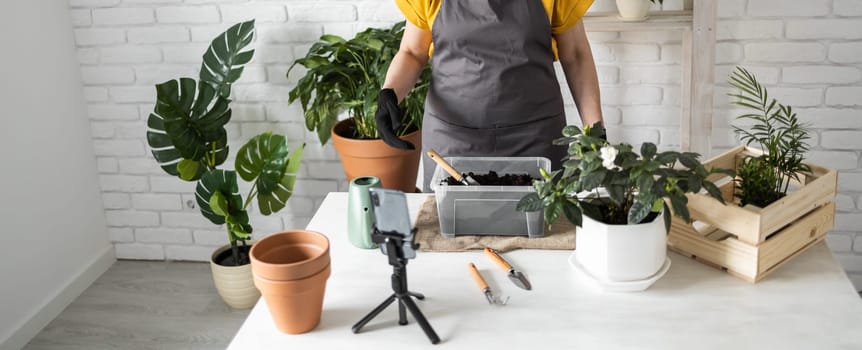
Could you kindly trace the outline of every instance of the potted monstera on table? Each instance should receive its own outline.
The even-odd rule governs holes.
[[[229,152],[227,132],[225,126],[231,118],[230,99],[231,85],[240,78],[244,65],[252,59],[254,50],[242,51],[252,42],[254,35],[254,20],[236,24],[216,37],[204,54],[198,80],[186,77],[175,79],[156,85],[157,101],[154,110],[148,117],[147,141],[154,157],[164,171],[185,181],[196,181],[196,199],[202,215],[215,225],[224,225],[230,243],[215,250],[211,258],[213,277],[218,292],[227,304],[235,308],[250,308],[261,296],[253,284],[249,258],[250,240],[253,229],[248,216],[249,205],[256,201],[260,214],[269,215],[282,209],[291,196],[299,167],[304,145],[292,152],[288,151],[287,140],[284,136],[268,132],[252,137],[238,152],[233,171],[219,168],[227,160]],[[244,200],[240,193],[237,176],[253,185]]]
[[[718,188],[706,178],[715,173],[729,171],[722,169],[708,169],[698,161],[699,155],[695,153],[670,151],[658,152],[655,144],[644,143],[637,154],[629,144],[610,144],[601,137],[603,132],[600,127],[585,127],[583,131],[574,125],[563,128],[563,137],[554,141],[555,144],[568,146],[568,157],[561,169],[549,173],[542,171],[543,180],[536,180],[533,184],[535,191],[523,197],[518,204],[518,209],[525,211],[544,211],[545,222],[550,225],[563,216],[577,226],[575,251],[570,259],[570,263],[605,290],[644,290],[660,278],[669,269],[670,261],[666,255],[666,236],[670,227],[672,213],[688,221],[687,193],[705,192],[719,201],[723,201]]]
[[[388,68],[399,47],[404,30],[405,22],[401,22],[388,29],[369,28],[348,40],[335,35],[323,35],[320,40],[311,46],[305,57],[297,59],[288,71],[288,77],[297,65],[304,67],[306,71],[295,87],[289,93],[289,102],[299,101],[304,112],[307,130],[316,132],[322,145],[332,137],[335,149],[339,154],[348,181],[361,176],[374,176],[380,179],[383,187],[414,193],[420,158],[421,144],[421,128],[425,97],[430,80],[430,65],[426,65],[412,92],[403,99],[400,106],[403,116],[402,124],[394,126],[398,136],[414,145],[415,150],[399,150],[386,145],[379,137],[374,116],[377,108],[377,98],[385,79]],[[338,117],[344,111],[348,112],[349,118],[339,122]]]

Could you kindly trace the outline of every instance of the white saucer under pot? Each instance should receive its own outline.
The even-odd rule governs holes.
[[[577,262],[590,275],[600,280],[612,282],[633,282],[647,280],[654,277],[665,265],[667,258],[666,238],[667,234],[661,214],[652,221],[635,225],[610,225],[595,220],[585,215],[583,217],[583,227],[578,229],[576,236]]]

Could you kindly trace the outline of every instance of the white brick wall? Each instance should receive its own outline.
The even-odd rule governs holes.
[[[862,128],[862,31],[862,0],[816,0],[796,2],[777,0],[737,0],[718,2],[720,18],[717,25],[718,44],[738,44],[744,47],[743,54],[736,63],[751,67],[769,67],[768,75],[760,69],[752,69],[768,85],[771,95],[795,107],[800,119],[811,124],[815,132],[811,141],[813,148],[808,157],[815,163],[839,170],[839,194],[836,198],[837,212],[835,230],[828,235],[827,243],[847,270],[857,287],[862,289],[862,215],[857,204],[862,197],[862,169],[860,163]],[[716,96],[716,126],[733,122],[734,108],[726,104],[728,98]],[[720,89],[728,86],[724,81],[732,66],[729,61],[727,66],[717,70],[716,82]],[[733,138],[724,138],[724,127],[713,130],[714,145],[721,138],[732,146]]]
[[[305,141],[307,146],[296,193],[284,211],[273,217],[263,217],[251,209],[256,238],[286,228],[304,227],[327,192],[346,189],[341,167],[331,145],[319,146],[315,135],[306,131],[299,107],[286,104],[288,92],[301,74],[301,68],[287,80],[284,75],[288,66],[323,33],[349,36],[369,26],[385,26],[401,18],[392,0],[291,0],[281,1],[183,0],[69,0],[89,113],[111,236],[119,258],[206,260],[214,247],[226,243],[224,228],[214,226],[200,216],[197,208],[185,204],[193,198],[194,185],[163,174],[145,147],[145,121],[153,106],[155,95],[153,84],[180,76],[197,76],[201,55],[211,39],[237,21],[257,18],[256,55],[234,90],[234,117],[227,129],[234,152],[245,140],[266,129],[286,134],[292,146]],[[862,192],[862,81],[862,0],[722,0],[718,3],[715,110],[713,143],[717,150],[737,144],[730,127],[741,110],[728,104],[726,77],[738,63],[750,68],[768,86],[772,95],[795,107],[801,119],[814,127],[810,160],[839,170],[838,226],[827,241],[856,280],[862,282]],[[680,33],[658,32],[589,33],[600,77],[605,118],[612,139],[631,143],[658,142],[663,149],[679,147],[678,118],[680,106]],[[578,117],[567,87],[563,85],[568,120],[575,122]],[[593,10],[614,11],[612,0],[597,0]],[[676,9],[680,2],[668,1],[665,9]]]

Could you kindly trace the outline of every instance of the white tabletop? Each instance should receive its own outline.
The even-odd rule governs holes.
[[[634,293],[603,293],[574,272],[566,263],[571,251],[518,250],[503,256],[527,275],[533,286],[533,291],[521,290],[509,281],[503,272],[480,252],[450,253],[421,252],[407,266],[410,290],[425,294],[427,299],[417,303],[441,339],[441,344],[432,345],[410,315],[407,326],[398,326],[396,302],[355,335],[350,327],[392,293],[390,283],[391,267],[379,250],[362,250],[351,246],[346,237],[347,193],[329,193],[307,228],[324,233],[331,240],[332,274],[328,281],[321,323],[314,331],[299,335],[282,334],[274,326],[262,298],[253,309],[231,343],[229,349],[408,349],[440,347],[450,349],[735,349],[862,349],[862,302],[843,271],[825,244],[818,244],[757,284],[751,284],[674,253],[668,254],[673,262],[669,272],[648,290]],[[494,290],[511,297],[507,306],[491,307],[470,277],[466,266],[473,261]],[[407,197],[411,212],[415,216],[426,195],[412,194]]]

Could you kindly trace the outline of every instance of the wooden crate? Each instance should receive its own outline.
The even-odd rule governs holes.
[[[800,176],[800,180],[792,185],[796,188],[781,199],[764,208],[750,206],[740,207],[734,203],[732,179],[722,175],[714,175],[709,179],[718,183],[727,205],[723,205],[705,194],[688,194],[688,205],[693,223],[689,224],[675,217],[668,237],[668,245],[673,250],[724,270],[750,282],[758,281],[790,259],[823,239],[834,224],[835,207],[833,201],[837,187],[837,171],[814,165],[808,164],[812,170],[811,176]],[[707,167],[717,167],[734,169],[743,156],[756,156],[762,153],[758,150],[740,146],[704,162]]]

